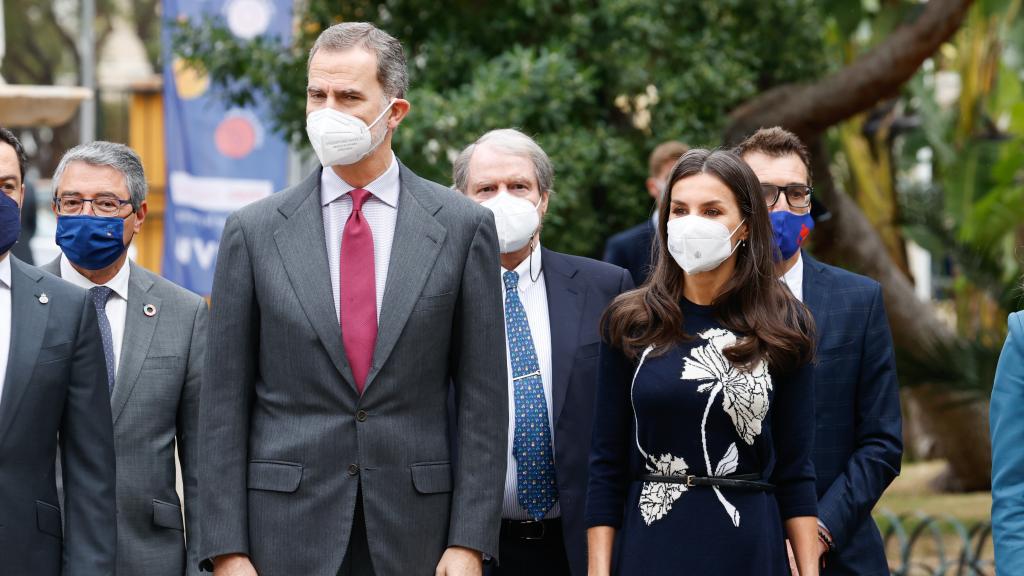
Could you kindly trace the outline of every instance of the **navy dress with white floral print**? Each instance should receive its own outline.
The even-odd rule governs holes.
[[[596,405],[587,510],[587,526],[611,526],[618,529],[613,574],[633,575],[652,574],[789,576],[783,519],[817,514],[813,467],[810,460],[814,429],[812,368],[807,365],[789,374],[778,374],[763,361],[749,369],[737,369],[721,353],[738,338],[716,320],[713,308],[683,301],[685,332],[694,337],[663,350],[648,349],[638,361],[631,362],[618,350],[602,346]],[[726,476],[756,474],[776,487],[770,492],[642,481],[644,474],[668,476]]]

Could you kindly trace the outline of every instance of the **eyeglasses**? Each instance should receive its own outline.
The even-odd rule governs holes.
[[[121,207],[127,204],[131,204],[131,200],[123,200],[115,196],[109,195],[100,195],[93,199],[85,199],[78,196],[71,195],[58,197],[54,197],[54,201],[60,215],[80,215],[83,211],[86,204],[91,202],[92,206],[92,211],[95,215],[109,217],[118,215],[121,211]]]
[[[774,206],[778,201],[781,194],[785,193],[789,206],[793,208],[806,208],[810,206],[811,202],[811,194],[814,190],[811,186],[795,184],[780,186],[769,184],[761,184],[762,193],[768,207]]]

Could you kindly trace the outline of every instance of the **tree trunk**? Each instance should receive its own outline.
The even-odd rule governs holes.
[[[940,320],[930,303],[918,300],[910,280],[891,257],[882,238],[852,199],[835,189],[829,170],[829,156],[820,135],[828,128],[874,106],[882,98],[896,94],[900,87],[916,73],[922,62],[955,33],[973,1],[969,0],[930,0],[914,22],[900,27],[886,40],[842,70],[815,83],[778,86],[735,109],[724,140],[733,145],[761,126],[782,126],[801,136],[813,151],[816,194],[832,212],[832,218],[821,223],[815,237],[815,249],[825,260],[847,264],[881,283],[894,340],[900,353],[909,355],[922,365],[934,365],[938,371],[951,362],[948,352],[964,345],[951,328]],[[991,456],[987,422],[987,402],[964,403],[963,394],[935,384],[922,383],[908,390],[920,412],[923,431],[935,439],[938,453],[949,460],[951,481],[946,487],[962,490],[986,489],[990,484]]]
[[[948,365],[951,355],[946,353],[963,345],[953,330],[939,319],[931,304],[918,299],[910,282],[890,256],[882,239],[855,202],[843,193],[834,189],[828,166],[828,157],[823,141],[812,142],[815,174],[819,175],[815,191],[823,195],[833,217],[822,223],[815,238],[827,238],[828,242],[816,242],[817,253],[828,261],[842,261],[880,282],[895,344],[900,353],[910,355],[919,364],[934,366],[936,371],[956,372],[957,367]],[[961,491],[984,490],[990,488],[991,453],[988,435],[988,402],[936,384],[916,383],[906,391],[913,398],[922,431],[935,441],[937,455],[947,458],[950,468],[944,488]]]

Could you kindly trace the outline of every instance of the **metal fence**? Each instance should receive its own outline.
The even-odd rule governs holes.
[[[897,514],[883,508],[877,513],[893,576],[993,576],[995,572],[991,539],[991,523],[979,522],[969,526],[951,516],[933,516],[920,512]]]

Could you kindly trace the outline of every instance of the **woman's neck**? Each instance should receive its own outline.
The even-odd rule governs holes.
[[[720,293],[724,285],[734,273],[735,263],[735,254],[713,270],[692,275],[684,274],[683,294],[686,299],[695,304],[702,305],[711,305]]]

